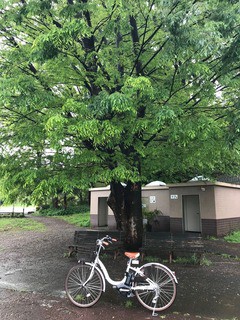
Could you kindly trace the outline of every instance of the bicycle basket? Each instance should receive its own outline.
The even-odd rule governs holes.
[[[77,260],[80,261],[93,261],[94,257],[94,249],[95,249],[93,245],[91,243],[91,246],[88,245],[80,246],[77,247]]]

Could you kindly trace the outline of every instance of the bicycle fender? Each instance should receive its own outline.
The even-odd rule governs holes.
[[[166,266],[162,264],[158,263],[146,263],[148,264],[144,264],[143,267],[142,265],[140,269],[148,266],[155,265],[161,267],[166,270],[171,274],[174,279],[175,283],[178,284],[178,282],[174,272]]]
[[[101,277],[103,285],[103,292],[105,292],[106,288],[106,282],[102,272],[101,269],[96,266],[95,267],[95,268],[99,273]],[[87,265],[88,265],[92,267],[93,267],[93,263],[85,262],[83,263]]]

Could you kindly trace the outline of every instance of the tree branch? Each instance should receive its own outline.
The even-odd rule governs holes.
[[[139,75],[143,75],[142,69],[142,65],[140,60],[139,59],[138,49],[137,49],[139,45],[139,38],[137,24],[135,18],[131,15],[130,14],[129,20],[131,28],[131,34],[133,45],[133,51],[136,57],[135,64],[134,62],[134,66],[136,69],[136,74]]]

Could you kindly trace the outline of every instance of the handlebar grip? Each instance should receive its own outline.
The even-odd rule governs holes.
[[[103,240],[103,244],[107,246],[109,245],[109,243],[104,241]]]
[[[114,242],[117,242],[118,240],[114,238],[110,239]]]

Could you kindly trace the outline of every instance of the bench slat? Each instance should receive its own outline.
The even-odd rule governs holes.
[[[146,232],[143,237],[143,245],[140,251],[143,257],[149,253],[153,252],[159,254],[164,254],[168,256],[170,262],[172,262],[173,256],[180,253],[196,253],[201,256],[204,252],[204,247],[202,237],[198,235],[189,234],[185,233],[181,234],[173,234],[169,232]],[[81,230],[77,230],[74,234],[74,238],[73,245],[69,245],[69,256],[74,253],[79,254],[85,254],[93,251],[95,247],[95,243],[98,238],[101,238],[108,234],[110,236],[117,239],[119,241],[113,243],[105,248],[105,252],[114,252],[114,258],[116,258],[118,254],[123,252],[124,232],[120,231],[109,231]]]

